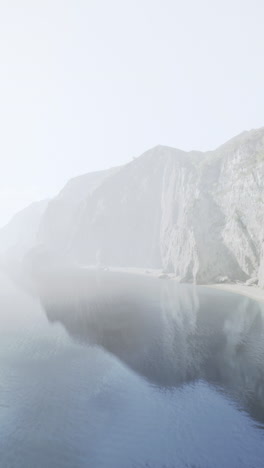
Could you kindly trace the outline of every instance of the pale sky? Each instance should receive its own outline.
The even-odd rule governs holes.
[[[0,150],[0,225],[4,224],[14,213],[33,201],[55,195],[69,178],[79,174],[125,163],[155,145],[162,144],[185,149],[205,150],[214,148],[240,132],[264,126],[264,0],[258,0],[55,0],[0,0],[0,121],[1,127]]]

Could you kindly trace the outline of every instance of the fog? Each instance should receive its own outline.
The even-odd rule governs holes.
[[[0,225],[4,225],[17,211],[34,201],[55,196],[66,182],[73,176],[126,163],[155,145],[162,144],[187,150],[204,150],[213,149],[237,133],[263,126],[263,31],[262,22],[264,6],[261,0],[236,0],[216,2],[188,0],[184,2],[167,0],[121,1],[64,1],[2,0],[0,8],[1,126]]]
[[[263,355],[264,312],[263,305],[236,294],[130,273],[108,271],[95,268],[63,267],[55,266],[47,268],[26,271],[12,279],[0,276],[1,336],[0,359],[1,382],[7,391],[1,391],[1,435],[0,448],[4,466],[12,465],[20,468],[54,466],[61,468],[75,466],[86,467],[88,461],[95,467],[131,468],[135,466],[173,466],[182,468],[189,466],[234,466],[261,468],[263,457],[264,400],[263,389]]]
[[[38,280],[41,301],[49,321],[61,323],[73,339],[88,346],[98,346],[113,354],[138,374],[157,386],[168,388],[204,380],[221,390],[247,409],[258,422],[264,424],[264,371],[263,367],[264,349],[263,341],[264,321],[264,307],[245,297],[210,290],[206,288],[187,285],[180,285],[174,282],[158,281],[152,278],[143,278],[134,274],[114,273],[85,269],[81,271],[73,270],[59,270],[42,274]]]
[[[263,468],[264,450],[264,165],[263,21],[264,5],[260,0],[188,1],[157,0],[65,1],[2,0],[0,7],[1,127],[0,218],[0,468],[224,468]]]

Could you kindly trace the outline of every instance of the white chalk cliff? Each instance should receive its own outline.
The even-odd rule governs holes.
[[[186,152],[163,146],[157,146],[122,167],[86,175],[70,181],[58,196],[50,202],[40,222],[38,241],[47,248],[69,256],[82,264],[93,264],[100,263],[112,266],[132,266],[148,268],[162,268],[172,272],[182,281],[201,283],[216,282],[227,276],[230,281],[245,281],[253,277],[264,288],[264,128],[244,132],[214,151],[206,152]]]

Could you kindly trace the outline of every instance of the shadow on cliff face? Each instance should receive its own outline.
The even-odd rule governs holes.
[[[245,281],[249,276],[243,271],[239,264],[237,259],[230,249],[225,243],[223,237],[223,231],[226,225],[226,218],[220,207],[215,201],[209,191],[201,194],[199,199],[195,200],[191,211],[190,218],[196,244],[196,254],[197,256],[196,265],[192,274],[197,284],[205,284],[213,281],[217,281],[219,277],[224,276],[228,274],[229,279],[233,281],[236,280]]]
[[[169,388],[200,380],[207,382],[234,400],[239,408],[248,412],[256,421],[264,423],[264,312],[261,305],[245,297],[213,290],[203,287],[179,284],[173,281],[165,281],[128,274],[103,271],[70,269],[51,273],[41,282],[40,297],[49,321],[61,323],[73,339],[89,346],[99,346],[116,357],[132,370],[153,384],[161,388]]]

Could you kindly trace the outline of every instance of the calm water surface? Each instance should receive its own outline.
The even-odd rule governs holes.
[[[0,468],[179,468],[186,467],[199,468],[264,468],[264,307],[245,297],[219,291],[126,274],[106,272],[98,273],[84,270],[52,274],[36,279],[33,294],[1,274],[0,279]]]

